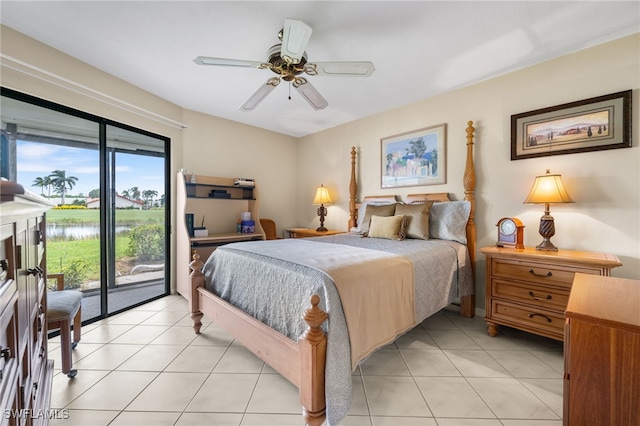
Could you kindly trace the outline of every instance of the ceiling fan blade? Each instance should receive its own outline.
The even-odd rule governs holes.
[[[258,90],[247,99],[240,108],[241,111],[249,112],[254,110],[276,87],[280,82],[280,78],[276,77],[272,77],[259,87]]]
[[[211,57],[199,56],[194,59],[194,62],[199,65],[229,66],[236,67],[264,68],[265,67],[263,62],[244,60]]]
[[[328,103],[324,97],[317,91],[317,89],[309,83],[307,79],[300,77],[296,77],[293,83],[294,88],[298,91],[307,102],[316,110],[321,110],[327,107]]]
[[[313,30],[308,25],[301,21],[286,18],[284,23],[283,32],[281,52],[281,57],[287,62],[294,64],[299,63],[304,53]]]
[[[355,61],[353,62],[323,62],[307,63],[304,70],[307,74],[312,75],[337,76],[344,76],[367,77],[371,75],[375,70],[373,63],[366,61]]]

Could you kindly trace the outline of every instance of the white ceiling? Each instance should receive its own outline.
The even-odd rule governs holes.
[[[430,1],[315,1],[225,1],[2,1],[0,5],[0,20],[3,24],[185,108],[298,137],[433,96],[640,31],[640,1],[583,1],[572,2],[544,1],[505,2],[465,1],[434,2]],[[309,61],[372,61],[377,71],[369,78],[315,76],[308,79],[329,102],[327,109],[315,112],[293,89],[289,100],[289,86],[283,81],[254,112],[242,112],[237,108],[274,73],[268,70],[195,65],[192,59],[199,55],[265,61],[267,50],[276,43],[284,18],[299,19],[310,25],[313,31],[307,50]]]

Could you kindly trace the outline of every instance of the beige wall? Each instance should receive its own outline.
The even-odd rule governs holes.
[[[522,204],[536,176],[544,173],[546,168],[560,174],[575,204],[551,205],[551,211],[556,223],[556,235],[551,239],[559,248],[615,253],[624,265],[612,272],[614,276],[640,279],[640,150],[638,142],[638,130],[640,111],[640,33],[477,84],[302,138],[299,145],[299,163],[306,174],[298,176],[300,201],[320,182],[328,186],[337,200],[329,209],[327,227],[344,229],[348,213],[349,149],[355,145],[359,152],[359,194],[405,194],[420,192],[450,192],[456,200],[465,197],[462,182],[466,139],[465,128],[468,120],[474,120],[476,129],[475,161],[477,174],[476,200],[477,200],[478,247],[495,244],[497,219],[507,216],[518,216],[525,224],[525,245],[537,245],[542,239],[538,233],[539,218],[543,213],[543,206]],[[633,88],[633,148],[554,156],[514,161],[510,161],[510,115]],[[443,185],[380,190],[380,138],[434,125],[447,122],[447,183]],[[317,221],[313,207],[301,203],[297,205],[300,224],[311,226]],[[479,255],[477,305],[484,306],[484,259]]]
[[[292,226],[317,226],[318,219],[311,203],[315,188],[322,183],[329,188],[335,202],[329,209],[326,226],[346,230],[351,146],[356,146],[360,156],[358,172],[361,194],[432,192],[452,192],[454,199],[462,199],[466,121],[473,120],[476,126],[477,212],[479,246],[494,244],[496,220],[504,216],[518,216],[526,224],[525,243],[535,245],[542,239],[536,231],[543,206],[521,204],[535,177],[547,168],[560,174],[576,204],[551,206],[551,211],[556,220],[557,233],[552,242],[562,248],[616,253],[625,266],[613,271],[614,276],[640,278],[640,149],[638,145],[640,70],[640,34],[631,36],[510,74],[296,140],[291,137],[183,109],[12,30],[2,26],[2,71],[0,83],[4,86],[166,136],[171,138],[172,173],[182,167],[195,173],[234,177],[253,177],[259,182],[261,216],[275,218],[280,229]],[[510,161],[510,115],[633,88],[633,148]],[[447,183],[443,185],[380,190],[380,138],[440,123],[448,123]],[[85,90],[68,90],[69,83],[51,78],[54,74],[145,110],[126,110],[110,104],[108,98]],[[480,261],[478,271],[478,305],[483,306],[484,266]],[[158,116],[189,126],[180,131]],[[42,68],[50,76],[34,71],[33,67]],[[7,57],[30,64],[31,69]]]

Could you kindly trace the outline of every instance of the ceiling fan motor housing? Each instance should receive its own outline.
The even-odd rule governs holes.
[[[271,47],[268,52],[268,63],[272,65],[268,68],[275,73],[281,75],[282,79],[286,81],[293,81],[296,76],[304,72],[305,66],[307,62],[307,54],[305,51],[299,63],[295,64],[290,63],[281,57],[281,44],[278,44]]]

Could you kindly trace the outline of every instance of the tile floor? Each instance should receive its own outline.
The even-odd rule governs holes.
[[[300,425],[301,419],[297,389],[209,321],[204,323],[203,332],[197,336],[192,332],[185,299],[177,295],[160,299],[132,310],[84,327],[81,341],[74,353],[74,367],[78,369],[78,376],[72,381],[55,369],[51,406],[63,413],[49,423],[53,426],[216,425]],[[451,311],[444,310],[366,360],[353,375],[354,395],[351,410],[340,425],[375,426],[421,425],[458,426],[561,426],[563,358],[561,343],[503,327],[495,339],[488,336],[481,316],[471,319],[463,318]],[[49,340],[50,356],[60,366],[59,337]]]

